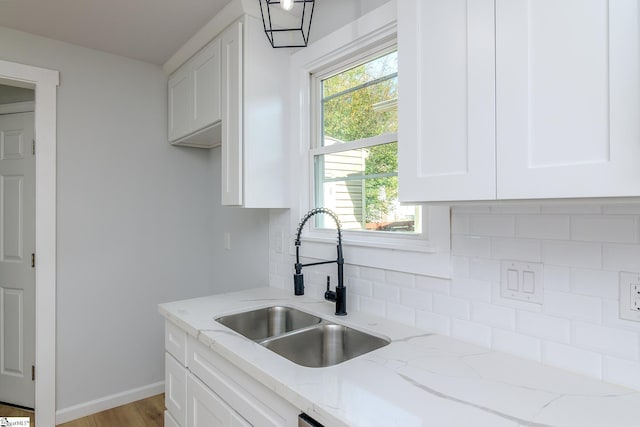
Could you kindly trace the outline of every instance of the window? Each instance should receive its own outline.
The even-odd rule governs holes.
[[[398,60],[397,50],[386,50],[327,72],[314,74],[315,95],[314,99],[315,111],[316,136],[311,152],[313,174],[315,207],[327,207],[336,212],[344,230],[374,231],[413,235],[420,234],[422,230],[421,210],[420,206],[402,206],[398,201],[398,181],[397,142],[398,120],[397,108]],[[316,216],[316,228],[330,228],[335,226],[323,216]]]

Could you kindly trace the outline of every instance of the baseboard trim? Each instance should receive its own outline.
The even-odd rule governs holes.
[[[60,424],[90,415],[119,406],[123,405],[153,396],[164,392],[164,381],[133,389],[69,407],[56,411],[56,424]]]

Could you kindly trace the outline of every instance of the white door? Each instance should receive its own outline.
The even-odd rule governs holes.
[[[495,77],[494,0],[403,0],[398,2],[399,75],[399,131],[399,199],[406,202],[495,199]]]
[[[497,127],[498,199],[618,196],[640,196],[640,169],[637,165],[640,154],[640,38],[640,3],[636,0],[496,0]]]
[[[35,270],[32,266],[32,255],[35,251],[35,156],[31,150],[34,137],[34,113],[20,113],[0,116],[0,401],[33,408],[35,396],[34,383],[32,379],[32,368],[35,358]]]

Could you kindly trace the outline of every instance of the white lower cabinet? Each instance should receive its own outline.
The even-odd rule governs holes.
[[[167,351],[165,355],[165,426],[194,427],[239,426],[272,427],[297,427],[299,410],[230,362],[182,330],[185,337],[186,358],[184,361],[176,359],[175,354],[183,355],[183,346],[174,344],[177,340],[181,344],[182,335],[176,325],[167,320],[166,325],[167,336],[180,338],[166,341]]]
[[[187,427],[250,427],[251,425],[245,420],[218,396],[194,376],[189,374],[187,382],[187,402],[188,408]]]
[[[164,427],[181,427],[179,423],[175,420],[169,411],[170,410],[166,410],[164,414]]]

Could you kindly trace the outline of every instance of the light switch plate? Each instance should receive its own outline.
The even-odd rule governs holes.
[[[634,321],[640,321],[640,273],[630,272],[620,272],[619,277],[619,318]]]
[[[543,264],[523,261],[511,260],[501,260],[501,297],[540,304],[543,304]]]

